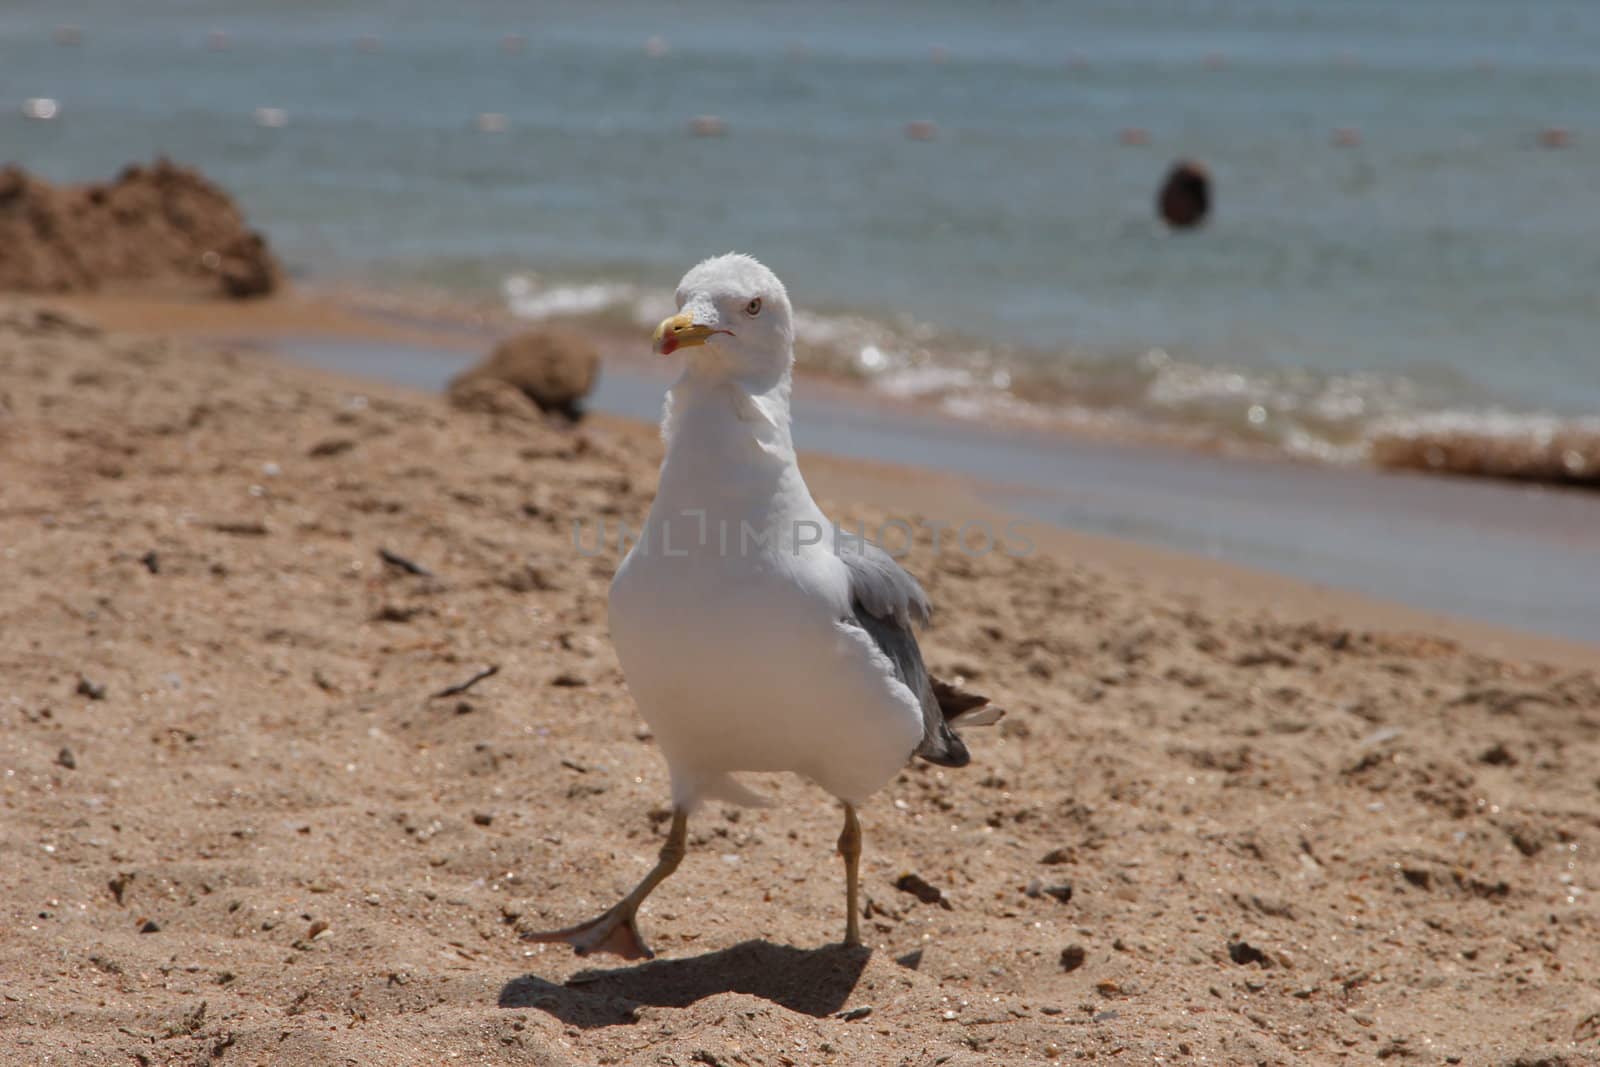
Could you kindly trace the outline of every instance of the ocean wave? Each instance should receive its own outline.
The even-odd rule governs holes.
[[[1437,369],[1405,374],[1249,365],[1181,356],[1163,348],[1093,352],[996,346],[909,320],[884,321],[855,314],[798,313],[795,320],[797,359],[803,373],[859,383],[888,398],[929,405],[956,417],[1063,427],[1213,450],[1273,454],[1331,464],[1357,464],[1568,484],[1600,484],[1600,419],[1510,410],[1457,374]],[[555,283],[527,273],[509,276],[501,287],[507,309],[523,320],[577,317],[616,326],[647,328],[672,311],[669,293],[622,282]]]
[[[1417,470],[1515,480],[1600,487],[1600,417],[1564,417],[1496,411],[1472,413],[1454,412],[1414,417],[1376,428],[1369,438],[1369,458],[1381,468]]]
[[[506,308],[516,317],[532,321],[540,321],[557,317],[585,316],[633,305],[641,296],[640,288],[625,283],[599,282],[547,285],[537,275],[513,274],[502,280],[501,289]]]

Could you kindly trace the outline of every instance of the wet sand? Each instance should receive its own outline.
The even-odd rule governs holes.
[[[934,668],[971,679],[1011,709],[1006,726],[973,737],[974,766],[959,772],[912,766],[864,810],[868,952],[843,951],[836,805],[797,779],[758,781],[781,804],[771,811],[707,808],[692,823],[690,858],[647,906],[643,927],[664,958],[635,968],[523,944],[516,931],[582,918],[634,881],[660,843],[665,768],[636,717],[605,633],[605,592],[615,559],[575,557],[569,517],[588,513],[638,523],[652,495],[660,448],[652,426],[598,417],[577,430],[459,413],[417,391],[164,340],[101,336],[12,309],[0,315],[0,535],[8,583],[0,604],[0,853],[4,910],[0,1058],[10,1062],[957,1064],[1098,1060],[1233,1063],[1582,1063],[1600,1053],[1592,852],[1599,848],[1600,678],[1572,645],[1478,628],[1457,640],[1370,601],[1128,544],[1063,531],[1026,559],[933,551],[925,537],[909,559],[937,603],[926,646]],[[873,524],[892,514],[982,516],[993,506],[964,479],[815,455],[807,467],[830,514]],[[909,871],[940,889],[948,908],[896,888]],[[432,697],[492,664],[500,670],[464,693]],[[421,565],[426,576],[380,561],[380,548]]]

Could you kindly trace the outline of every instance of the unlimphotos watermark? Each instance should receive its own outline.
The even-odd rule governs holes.
[[[869,530],[867,524],[858,522],[853,529],[835,522],[827,524],[807,519],[768,523],[709,517],[704,509],[687,509],[636,530],[620,520],[610,524],[602,517],[592,522],[579,517],[573,520],[573,547],[581,557],[596,557],[613,551],[619,558],[631,551],[670,558],[710,552],[718,556],[746,557],[780,551],[798,554],[820,545],[837,555],[864,553],[867,543],[875,544],[895,559],[905,559],[915,551],[924,532],[930,534],[932,552],[955,551],[978,559],[996,552],[1012,558],[1028,558],[1036,549],[1027,533],[1028,523],[1019,519],[1008,520],[999,527],[981,518],[956,523],[933,519],[888,518]]]

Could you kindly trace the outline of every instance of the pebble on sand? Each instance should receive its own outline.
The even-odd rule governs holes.
[[[938,129],[936,124],[930,120],[914,120],[906,124],[904,132],[907,139],[918,141],[932,141],[938,136]]]
[[[1157,196],[1157,210],[1160,217],[1173,229],[1192,229],[1204,222],[1209,213],[1211,202],[1211,179],[1208,169],[1201,163],[1191,160],[1178,160],[1169,171]]]
[[[893,883],[896,889],[914,896],[923,903],[937,904],[946,910],[954,910],[951,902],[940,889],[913,872],[905,872]]]
[[[1230,958],[1234,963],[1241,966],[1254,965],[1265,968],[1273,966],[1273,961],[1267,954],[1257,947],[1243,940],[1227,942],[1227,951]]]

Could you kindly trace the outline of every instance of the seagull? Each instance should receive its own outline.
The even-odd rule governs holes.
[[[667,394],[661,431],[666,445],[657,494],[641,532],[613,579],[609,600],[610,631],[627,683],[669,766],[674,814],[656,866],[616,905],[592,920],[568,928],[524,934],[526,941],[570,944],[580,956],[605,951],[631,960],[654,957],[637,929],[637,910],[649,894],[678,867],[685,854],[688,819],[708,798],[752,807],[772,805],[733,776],[738,772],[793,772],[809,779],[843,802],[844,826],[836,844],[846,872],[846,945],[859,945],[859,808],[916,756],[942,766],[963,767],[971,758],[955,727],[992,724],[1004,713],[985,698],[937,681],[924,665],[913,627],[929,622],[930,603],[922,587],[881,545],[838,529],[817,506],[800,471],[792,438],[790,405],[794,328],[788,293],[773,272],[748,255],[731,253],[705,260],[685,273],[676,291],[677,312],[655,328],[652,347],[662,356],[684,351],[687,365]]]

